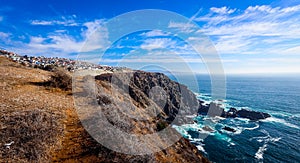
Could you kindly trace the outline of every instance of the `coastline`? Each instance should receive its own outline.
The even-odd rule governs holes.
[[[60,125],[66,126],[64,128],[60,128],[61,134],[60,132],[56,133],[57,135],[52,137],[51,140],[55,139],[58,144],[52,143],[48,144],[52,146],[50,150],[48,146],[42,145],[39,150],[43,153],[43,157],[39,156],[39,152],[35,154],[35,157],[31,157],[30,151],[24,150],[24,151],[29,157],[22,158],[22,160],[36,160],[40,161],[50,159],[57,160],[55,161],[71,160],[75,158],[79,160],[107,160],[111,159],[102,154],[100,155],[103,151],[116,155],[114,160],[118,159],[130,161],[131,160],[156,160],[159,162],[163,162],[167,161],[178,162],[186,161],[191,162],[208,162],[208,160],[200,154],[196,147],[190,143],[187,139],[182,138],[177,142],[163,151],[156,153],[151,156],[133,156],[116,153],[107,149],[104,150],[102,146],[95,142],[86,132],[82,127],[76,116],[75,110],[71,109],[75,106],[56,104],[60,106],[56,109],[63,110],[59,112],[55,111],[55,113],[61,116],[56,122]],[[65,102],[72,102],[71,98],[70,91],[65,91],[60,88],[56,88],[51,85],[46,85],[40,84],[50,79],[52,73],[56,73],[56,71],[45,71],[30,64],[24,67],[18,63],[14,63],[3,58],[1,62],[5,63],[1,69],[5,71],[8,67],[11,71],[15,71],[25,77],[23,77],[17,80],[11,80],[16,82],[27,83],[25,84],[18,84],[19,86],[15,88],[10,82],[6,81],[7,76],[3,78],[6,89],[11,88],[17,91],[29,87],[32,93],[30,97],[39,99],[35,94],[35,90],[48,96],[48,98],[43,98],[44,102],[40,102],[39,105],[47,105],[52,108],[52,104],[46,104],[48,99],[57,98],[57,97],[65,99]],[[18,138],[7,137],[15,142],[1,150],[2,159],[3,158],[11,157],[5,148],[10,148],[10,151],[15,151],[15,149],[19,148],[23,141]],[[4,111],[8,108],[3,107],[1,116],[13,117],[14,108],[10,111]],[[140,130],[142,129],[136,125],[136,129],[132,130],[132,132],[143,134],[149,132],[146,130]],[[9,99],[4,98],[4,104],[15,106],[15,103],[9,102]],[[28,96],[26,91],[19,94],[21,101],[23,96]],[[7,97],[14,97],[13,92],[6,92]],[[160,121],[164,119],[166,120],[172,117],[165,114]],[[36,75],[36,78],[30,78],[25,75]],[[21,159],[17,154],[12,160]],[[112,73],[117,70],[113,69],[106,72]],[[166,78],[166,76],[152,76],[159,78]],[[3,143],[9,143],[9,140],[3,139]],[[91,149],[96,149],[97,154],[91,151]],[[86,153],[84,157],[80,156],[82,152]],[[142,79],[138,74],[137,79],[142,81]],[[9,134],[9,131],[4,131],[3,134]],[[156,119],[154,125],[155,131],[158,126],[155,125]],[[47,111],[47,108],[41,110],[42,112]],[[36,141],[37,145],[43,142]],[[27,148],[27,143],[22,146]],[[166,155],[172,155],[172,157],[166,157]],[[14,107],[18,109],[18,105]],[[39,125],[43,125],[42,121]],[[24,117],[24,120],[29,117]],[[135,122],[130,120],[130,123]],[[26,71],[32,71],[29,73]],[[153,73],[151,74],[155,75],[157,74]],[[22,81],[26,79],[28,81]],[[35,104],[31,106],[35,107]],[[48,149],[45,152],[44,149]],[[10,76],[9,73],[6,74]],[[16,75],[17,77],[21,75]],[[137,106],[137,108],[142,109]]]

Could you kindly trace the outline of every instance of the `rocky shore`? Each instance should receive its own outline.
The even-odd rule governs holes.
[[[255,111],[244,109],[239,110],[235,108],[231,108],[227,111],[224,110],[224,108],[222,108],[222,106],[214,102],[212,102],[209,104],[205,104],[204,101],[199,100],[199,103],[198,114],[202,115],[219,116],[225,118],[235,118],[237,117],[242,118],[246,118],[250,120],[257,121],[263,119],[267,119],[265,118],[271,117],[271,115],[267,113]]]

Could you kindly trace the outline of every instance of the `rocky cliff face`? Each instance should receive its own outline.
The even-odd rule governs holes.
[[[169,125],[174,123],[178,125],[185,123],[193,122],[189,119],[185,115],[197,114],[198,102],[193,93],[184,86],[171,80],[163,74],[159,73],[153,73],[140,71],[107,73],[101,75],[95,76],[97,89],[96,93],[97,103],[95,104],[91,99],[87,104],[98,105],[98,109],[91,109],[95,107],[87,109],[86,104],[83,109],[83,123],[91,130],[88,130],[97,140],[114,143],[107,143],[106,146],[122,151],[135,154],[152,153],[150,158],[148,154],[146,159],[155,157],[159,161],[163,160],[169,162],[177,161],[184,162],[201,162],[205,160],[194,146],[189,141],[185,139],[174,129]],[[104,124],[103,119],[107,120],[115,129],[111,130],[112,127],[106,128]],[[82,80],[89,84],[88,77]],[[99,114],[104,114],[101,119],[99,119]],[[134,137],[130,137],[126,134],[136,135]],[[146,140],[142,137],[149,137]],[[82,88],[90,87],[86,85]],[[87,101],[90,99],[85,99],[82,101]],[[115,132],[115,130],[120,130],[120,132]],[[174,154],[179,152],[181,155]],[[171,155],[167,158],[165,155]],[[80,99],[84,97],[77,97]],[[88,94],[87,92],[82,94]],[[104,135],[110,135],[109,137]],[[189,146],[187,149],[185,146]]]
[[[183,138],[178,138],[180,139],[163,150],[147,155],[133,155],[118,153],[104,146],[96,141],[85,129],[82,124],[98,117],[94,114],[88,115],[80,121],[74,105],[72,93],[68,90],[64,90],[59,88],[53,88],[54,84],[49,84],[49,80],[54,72],[50,72],[26,67],[12,62],[0,56],[0,85],[1,103],[0,107],[1,115],[0,134],[1,132],[0,149],[0,162],[106,162],[208,162],[189,141]],[[180,123],[189,120],[183,118],[177,119],[183,109],[182,115],[195,113],[196,109],[197,101],[193,94],[184,86],[172,81],[162,74],[158,73],[135,72],[128,75],[123,73],[119,74],[106,74],[95,77],[97,86],[96,103],[92,103],[91,106],[97,105],[105,115],[110,124],[125,132],[138,135],[145,135],[154,133],[164,130],[172,122]],[[158,137],[156,141],[160,144],[166,143],[163,138]],[[43,140],[37,139],[41,133],[48,136]],[[149,149],[155,148],[153,144],[145,144]],[[171,128],[171,134],[180,136]],[[112,85],[117,85],[114,90]]]
[[[121,73],[113,73],[103,74],[95,77],[96,81],[97,80],[105,81],[122,90],[124,94],[128,94],[136,103],[135,105],[140,106],[144,108],[148,106],[155,106],[160,113],[158,113],[160,117],[170,123],[174,121],[176,116],[179,116],[176,123],[186,120],[183,116],[188,115],[197,114],[198,102],[195,96],[186,86],[179,83],[171,80],[165,75],[161,73],[155,73],[140,71],[133,71],[135,72]]]

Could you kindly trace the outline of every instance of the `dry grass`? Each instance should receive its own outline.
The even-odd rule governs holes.
[[[55,69],[53,74],[48,82],[49,86],[55,88],[59,88],[65,91],[71,90],[72,88],[72,79],[70,75],[66,73],[66,71],[58,69]]]
[[[0,135],[0,157],[4,160],[13,160],[17,162],[22,162],[35,161],[40,162],[44,161],[49,160],[49,146],[56,144],[57,139],[52,139],[62,134],[62,126],[59,125],[59,120],[61,117],[50,112],[47,112],[40,109],[33,109],[29,111],[16,111],[9,113],[11,114],[0,115],[1,122],[0,126],[1,130]],[[4,145],[11,142],[11,146]]]
[[[60,138],[63,134],[64,125],[62,123],[64,116],[64,109],[67,108],[72,107],[71,98],[64,93],[50,93],[50,91],[42,87],[29,83],[41,83],[49,79],[50,79],[52,73],[38,69],[29,68],[10,61],[6,58],[0,57],[0,138],[0,162],[49,162],[51,159],[51,151],[55,148],[59,148]]]
[[[70,74],[64,70],[60,69],[54,69],[49,79],[45,81],[39,82],[29,82],[29,84],[38,85],[36,86],[41,86],[45,87],[52,92],[66,92],[70,93],[72,89],[72,78]]]

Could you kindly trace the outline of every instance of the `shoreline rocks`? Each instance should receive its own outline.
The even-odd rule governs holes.
[[[210,126],[204,126],[202,129],[202,130],[210,132],[214,132],[214,128],[213,130]]]
[[[225,118],[238,118],[236,117],[242,118],[246,118],[250,120],[257,121],[261,119],[265,119],[269,117],[271,117],[271,115],[267,113],[256,111],[245,109],[238,110],[235,108],[231,108],[227,111],[224,110],[221,105],[214,102],[209,103],[211,104],[205,105],[204,106],[204,102],[200,100],[198,100],[199,104],[198,113],[200,115],[219,116]]]

